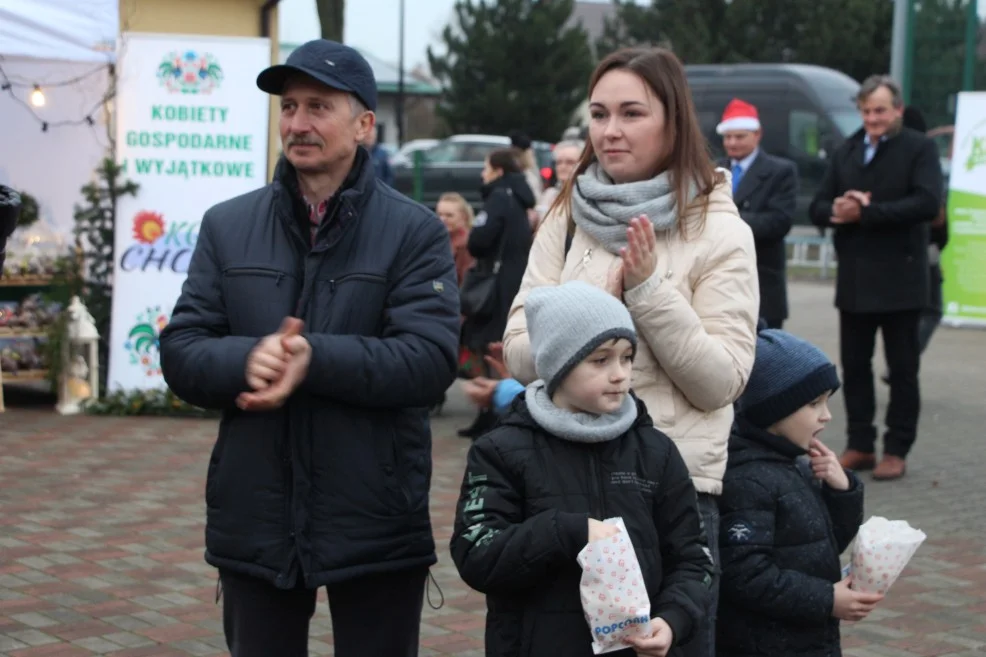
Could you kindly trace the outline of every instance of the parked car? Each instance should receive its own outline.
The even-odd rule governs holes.
[[[505,136],[474,134],[463,134],[450,137],[424,151],[421,175],[422,183],[422,193],[421,202],[434,210],[441,195],[446,192],[459,192],[476,211],[483,205],[480,190],[482,185],[481,174],[486,157],[494,150],[510,146],[510,139]],[[414,186],[414,172],[413,163],[394,165],[395,189],[413,198]],[[551,143],[535,141],[532,145],[541,175],[552,166]]]
[[[441,140],[433,139],[417,139],[406,142],[390,159],[390,163],[392,167],[410,165],[413,161],[413,153],[417,151],[426,151],[438,144]]]

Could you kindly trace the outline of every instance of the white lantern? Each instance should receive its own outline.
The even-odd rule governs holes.
[[[77,414],[81,412],[82,401],[98,397],[99,368],[98,353],[99,334],[95,326],[93,318],[78,296],[72,298],[67,310],[67,328],[61,348],[62,371],[59,384],[59,401],[56,409],[61,415]]]

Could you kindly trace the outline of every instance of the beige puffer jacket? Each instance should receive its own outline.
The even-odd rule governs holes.
[[[685,219],[687,239],[676,229],[658,234],[658,269],[650,279],[625,293],[624,300],[634,320],[640,337],[631,387],[645,403],[656,425],[673,439],[680,450],[699,492],[720,495],[735,401],[746,385],[754,360],[759,297],[754,241],[749,226],[740,218],[731,197],[728,179],[716,187],[710,197],[704,228],[700,233],[701,208],[689,213]],[[579,279],[605,289],[609,270],[621,261],[585,232],[576,229],[568,256],[564,257],[567,217],[552,215],[542,224],[534,242],[519,293],[512,304],[504,339],[504,357],[511,375],[526,384],[536,379],[524,311],[524,301],[531,288]]]

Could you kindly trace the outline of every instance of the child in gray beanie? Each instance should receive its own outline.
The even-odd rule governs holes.
[[[719,501],[721,517],[720,547],[722,574],[717,623],[717,649],[727,655],[786,655],[806,657],[841,655],[839,620],[861,621],[883,596],[852,591],[849,579],[841,576],[840,556],[854,538],[863,519],[863,486],[854,473],[840,467],[836,454],[818,439],[831,417],[827,405],[830,395],[840,386],[836,368],[819,348],[782,330],[761,330],[758,335],[755,362],[746,389],[738,401],[735,426],[730,440],[728,464]]]
[[[588,542],[610,537],[620,530],[602,520],[620,516],[630,534],[651,604],[651,623],[633,644],[612,655],[661,654],[689,640],[695,626],[705,614],[714,567],[701,530],[695,492],[687,469],[673,441],[654,427],[643,405],[629,390],[637,336],[631,316],[620,300],[591,285],[576,281],[532,289],[525,306],[535,364],[540,379],[526,389],[492,432],[478,439],[470,448],[451,544],[452,557],[465,583],[487,595],[488,609],[486,651],[499,656],[556,654],[577,657],[593,656],[592,637],[580,604],[579,585],[582,571],[575,558]]]

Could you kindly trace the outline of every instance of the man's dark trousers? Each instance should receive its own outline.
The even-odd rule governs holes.
[[[857,313],[844,311],[840,313],[840,347],[844,378],[843,391],[847,411],[848,433],[848,448],[867,453],[874,453],[877,433],[874,423],[876,406],[875,387],[872,365],[877,330],[881,330],[890,380],[890,400],[885,419],[887,430],[884,441],[884,454],[906,458],[915,440],[920,409],[919,373],[920,355],[919,329],[921,310],[877,313]]]
[[[420,622],[428,568],[418,568],[413,570],[368,576],[327,587],[336,657],[417,657]],[[281,590],[262,580],[221,570],[224,633],[232,657],[308,657],[309,621],[316,611],[317,590],[300,588]]]

